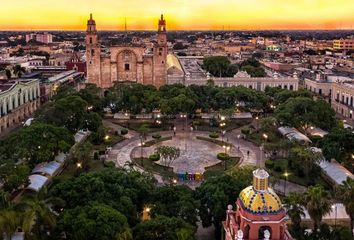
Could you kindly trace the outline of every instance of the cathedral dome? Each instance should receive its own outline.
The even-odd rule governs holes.
[[[239,198],[242,208],[247,211],[253,214],[267,215],[268,214],[277,214],[283,210],[281,201],[277,195],[273,190],[273,189],[268,187],[268,179],[269,175],[264,169],[258,169],[253,172],[253,186],[250,186],[241,191]]]

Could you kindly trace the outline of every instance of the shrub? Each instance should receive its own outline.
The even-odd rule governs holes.
[[[210,134],[209,135],[210,138],[215,138],[213,139],[219,138],[219,134],[215,132],[214,132]]]
[[[155,134],[154,135],[153,133],[152,138],[156,139],[160,139],[161,137],[162,136],[158,133]]]
[[[126,135],[128,132],[128,130],[126,129],[122,129],[121,131],[121,135]]]
[[[202,123],[198,120],[194,120],[196,121],[193,121],[193,126],[200,126],[201,124]]]
[[[218,153],[217,155],[217,159],[224,161],[228,160],[230,157],[228,154],[224,153]]]
[[[282,167],[280,166],[275,166],[274,170],[277,172],[282,172]]]
[[[110,161],[109,162],[105,161],[104,162],[104,166],[110,168],[114,168],[115,167],[115,163]]]
[[[250,129],[248,128],[243,128],[242,130],[241,128],[241,133],[247,135],[250,133]]]
[[[274,167],[274,161],[270,160],[266,160],[265,163],[266,168],[271,169]]]
[[[157,161],[160,160],[160,155],[157,153],[153,153],[155,154],[151,154],[149,157],[149,160],[153,161]]]

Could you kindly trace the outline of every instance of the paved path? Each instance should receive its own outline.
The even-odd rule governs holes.
[[[278,193],[284,195],[284,191],[287,197],[291,192],[303,193],[306,192],[307,188],[303,186],[287,181],[285,183],[285,181],[281,179],[277,179],[277,180],[272,186],[273,189]]]
[[[260,166],[260,167],[264,166],[265,156],[264,158],[264,153],[261,149],[261,148],[252,143],[241,138],[242,134],[241,133],[241,128],[237,128],[239,129],[234,129],[234,130],[225,134],[225,136],[236,148],[240,150],[241,158],[241,162],[242,160],[241,166],[246,165],[253,165]]]
[[[208,139],[208,134],[205,132],[189,132],[182,133],[184,132],[177,133],[177,135],[170,140],[164,141],[156,144],[152,146],[141,149],[141,147],[137,147],[133,149],[132,154],[133,158],[141,157],[141,153],[145,157],[147,157],[153,153],[157,147],[162,146],[171,146],[178,147],[181,151],[180,157],[175,160],[171,165],[176,173],[182,172],[203,173],[206,167],[212,166],[221,162],[216,156],[218,152],[223,152],[226,150],[217,144],[202,140],[197,139],[197,136],[207,137]],[[228,153],[233,156],[240,156],[239,151],[235,148],[231,148]],[[168,136],[172,135],[169,133],[162,133]],[[161,159],[158,163],[163,164]]]

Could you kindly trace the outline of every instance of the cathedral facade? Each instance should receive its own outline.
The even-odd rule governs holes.
[[[87,75],[87,82],[95,84],[99,87],[104,88],[109,88],[116,82],[124,82],[139,83],[147,85],[152,85],[159,87],[166,84],[167,80],[167,47],[166,22],[162,14],[158,22],[158,29],[156,42],[153,45],[153,47],[149,52],[145,46],[134,44],[128,44],[117,46],[111,46],[108,53],[102,53],[97,33],[96,24],[91,15],[87,23],[86,40],[86,53]]]

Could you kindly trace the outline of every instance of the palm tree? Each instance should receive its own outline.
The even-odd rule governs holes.
[[[6,209],[0,212],[0,234],[5,234],[6,238],[6,239],[11,240],[13,235],[16,231],[17,229],[20,225],[20,213],[11,209]]]
[[[22,227],[24,231],[27,235],[34,231],[37,236],[39,240],[43,234],[42,232],[45,227],[53,228],[55,224],[55,216],[53,212],[49,207],[49,203],[51,199],[44,199],[45,194],[45,190],[43,190],[36,195],[25,198],[22,202],[17,205],[17,209],[24,211]]]
[[[328,192],[321,186],[319,185],[315,185],[317,186],[310,186],[304,196],[304,202],[306,203],[306,207],[309,214],[314,224],[314,229],[316,232],[322,220],[323,216],[330,212],[331,208],[331,201],[330,201]]]
[[[342,201],[345,207],[346,211],[350,218],[351,222],[351,229],[353,229],[354,227],[354,179],[347,178],[347,180],[342,183],[342,184],[338,186],[337,191],[338,195],[337,193],[338,199]],[[354,234],[353,231],[352,234]]]
[[[293,192],[294,193],[290,193],[284,200],[284,205],[287,210],[287,214],[290,218],[294,227],[295,230],[300,229],[301,219],[302,215],[304,217],[305,215],[303,206],[304,202],[304,198],[302,194],[297,193]]]
[[[26,72],[26,69],[20,65],[15,65],[13,68],[13,72],[19,79],[22,75],[22,74]]]

